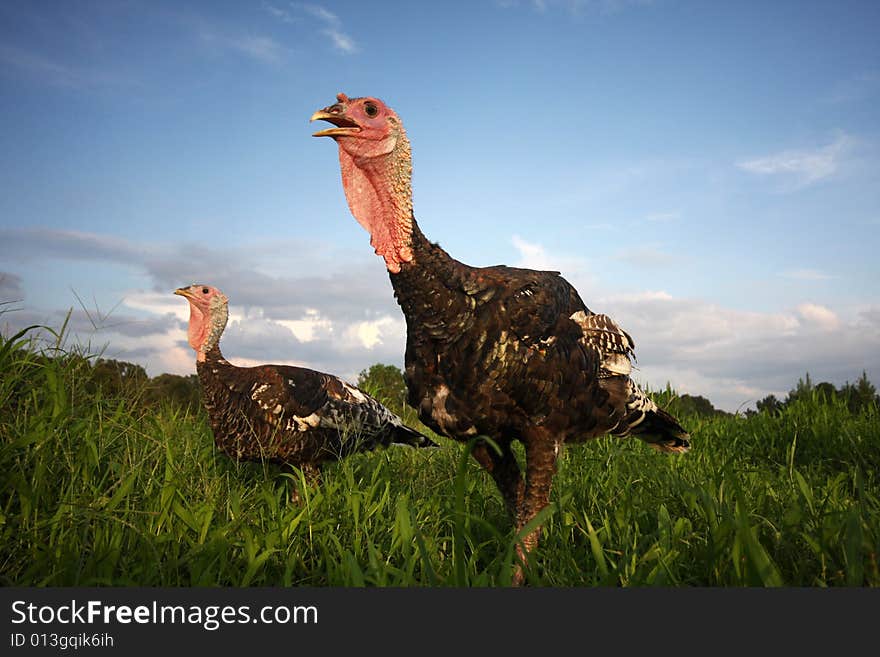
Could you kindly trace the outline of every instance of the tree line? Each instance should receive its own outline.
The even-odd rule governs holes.
[[[13,407],[21,396],[29,394],[35,380],[53,376],[49,372],[64,371],[70,382],[81,392],[90,397],[127,400],[132,406],[155,407],[165,404],[170,404],[182,410],[196,411],[201,408],[200,385],[196,374],[185,376],[164,373],[151,378],[142,366],[124,361],[100,358],[96,359],[69,353],[54,356],[17,349],[10,353],[4,353],[2,379],[0,387],[0,410],[5,406]]]
[[[821,404],[832,403],[836,401],[844,403],[852,413],[856,414],[871,405],[880,405],[880,397],[875,386],[870,382],[864,370],[861,376],[855,383],[847,382],[839,388],[828,382],[813,383],[808,372],[788,394],[784,400],[780,400],[774,395],[768,395],[756,403],[757,410],[750,413],[762,412],[770,414],[778,414],[786,407],[801,401],[814,401]]]

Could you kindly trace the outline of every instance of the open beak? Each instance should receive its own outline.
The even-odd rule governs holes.
[[[310,118],[310,122],[318,120],[323,120],[333,124],[335,127],[326,129],[313,133],[313,136],[318,137],[329,136],[331,137],[352,135],[360,132],[361,128],[353,121],[344,116],[344,107],[340,104],[336,104],[315,112]]]
[[[188,299],[194,299],[193,295],[190,292],[188,288],[184,287],[175,290],[174,294],[182,296]]]

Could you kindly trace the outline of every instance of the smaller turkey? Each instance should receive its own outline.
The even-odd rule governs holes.
[[[177,289],[174,293],[188,299],[190,310],[188,340],[197,355],[197,372],[202,388],[203,399],[218,448],[231,457],[239,460],[266,461],[297,466],[310,483],[318,483],[322,463],[338,460],[353,453],[372,450],[380,445],[401,444],[417,447],[437,447],[435,443],[420,433],[404,425],[400,417],[366,393],[335,376],[300,367],[270,364],[253,367],[238,367],[225,360],[219,348],[219,341],[228,320],[228,299],[220,290],[209,285],[195,284]]]

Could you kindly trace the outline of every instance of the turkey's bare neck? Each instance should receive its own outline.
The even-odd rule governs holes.
[[[462,278],[470,268],[449,256],[439,245],[432,243],[426,238],[413,217],[412,222],[412,242],[413,260],[402,265],[399,273],[390,273],[390,279],[398,302],[408,321],[428,325],[440,322],[450,327],[457,326],[472,309],[469,303],[469,298],[462,290]]]
[[[377,254],[383,257],[390,273],[399,273],[402,264],[413,260],[413,255],[411,243],[412,217],[411,159],[409,143],[403,133],[398,138],[394,150],[385,156],[359,159],[340,147],[340,160],[343,186],[350,209],[355,218],[371,234],[371,244]]]

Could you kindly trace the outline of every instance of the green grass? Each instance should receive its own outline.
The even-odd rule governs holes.
[[[167,406],[152,409],[137,402],[137,391],[111,396],[86,390],[87,362],[58,350],[45,359],[22,334],[0,346],[0,584],[25,586],[110,585],[173,586],[311,585],[316,586],[495,586],[509,584],[513,555],[513,532],[493,483],[464,452],[465,446],[437,437],[441,450],[391,449],[353,457],[325,469],[323,484],[306,488],[302,505],[289,504],[290,487],[304,484],[293,473],[271,465],[234,463],[216,450],[204,415]],[[681,418],[693,434],[692,452],[679,458],[658,454],[637,440],[602,439],[568,447],[561,458],[541,544],[526,575],[530,584],[552,586],[877,586],[880,582],[876,557],[880,546],[880,417],[875,406],[853,416],[842,403],[796,402],[776,416]]]

